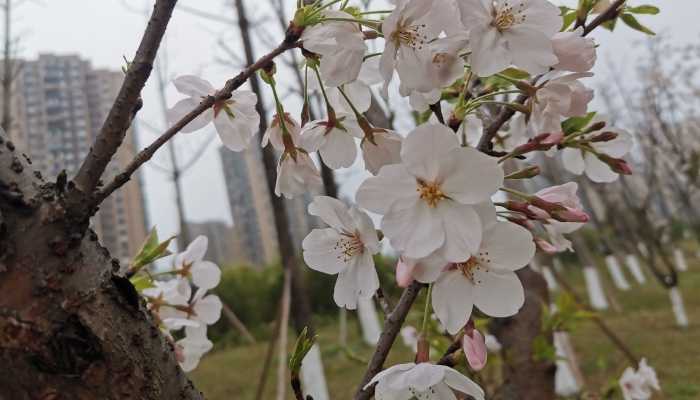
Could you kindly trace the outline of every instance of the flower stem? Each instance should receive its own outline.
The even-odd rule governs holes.
[[[427,341],[428,333],[428,324],[431,296],[433,284],[432,286],[432,282],[428,287],[428,289],[426,293],[426,297],[424,311],[422,326],[421,332]]]

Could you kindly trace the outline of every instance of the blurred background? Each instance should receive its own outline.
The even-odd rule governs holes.
[[[637,141],[630,161],[636,174],[609,185],[581,184],[582,197],[594,221],[573,241],[576,252],[538,260],[539,270],[548,277],[554,300],[560,288],[551,276],[553,268],[596,308],[635,351],[648,357],[661,377],[664,399],[700,399],[699,331],[700,310],[700,210],[698,193],[700,165],[700,87],[696,70],[700,64],[700,4],[696,1],[632,1],[631,6],[649,4],[661,7],[660,15],[638,15],[639,21],[658,35],[651,37],[619,21],[613,33],[600,29],[593,35],[599,45],[597,63],[587,84],[597,90],[592,108],[633,134]],[[270,202],[258,148],[237,154],[223,149],[212,125],[193,134],[180,134],[142,169],[140,175],[105,203],[92,222],[104,245],[123,263],[135,255],[149,230],[156,226],[161,237],[180,234],[173,252],[199,235],[209,236],[209,258],[226,271],[218,292],[239,322],[223,318],[212,332],[217,345],[193,376],[209,399],[254,398],[283,285]],[[55,178],[63,169],[71,176],[86,153],[121,84],[122,68],[134,52],[153,2],[142,0],[4,0],[3,93],[10,92],[9,102],[3,102],[3,126],[46,178]],[[248,63],[241,39],[247,35],[257,57],[280,42],[296,1],[283,0],[182,0],[176,9],[154,71],[143,95],[144,103],[125,146],[109,170],[113,173],[167,128],[164,111],[181,97],[169,82],[183,73],[201,76],[218,88]],[[308,273],[307,282],[323,351],[329,388],[334,399],[350,398],[371,352],[372,337],[353,315],[340,317],[331,295],[335,278]],[[576,353],[578,361],[570,362],[578,389],[569,395],[573,397],[590,388],[603,390],[618,378],[626,362],[585,318],[572,331],[569,355]],[[300,115],[300,56],[289,53],[277,63],[282,96],[287,112]],[[374,114],[404,135],[416,124],[405,100],[393,94],[387,102],[377,99]],[[306,214],[311,195],[287,203],[295,246],[320,222]],[[355,167],[336,172],[340,197],[351,200],[358,185],[367,176],[360,160]],[[388,299],[396,299],[391,248],[377,261]],[[392,360],[404,361],[412,358],[410,344],[392,351]],[[261,100],[268,112],[273,109],[271,95],[264,92]],[[538,183],[556,183],[567,176],[554,174]],[[371,9],[386,9],[388,2],[371,1]],[[273,397],[274,383],[268,383],[265,398]],[[497,380],[486,371],[482,380]],[[575,7],[575,1],[554,2]]]

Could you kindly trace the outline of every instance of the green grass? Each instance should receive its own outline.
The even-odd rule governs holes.
[[[605,321],[629,346],[636,355],[645,357],[658,373],[664,393],[655,399],[691,400],[700,399],[700,289],[700,262],[689,259],[690,271],[681,275],[680,282],[691,327],[684,329],[676,328],[667,293],[655,280],[648,280],[644,286],[634,285],[629,292],[614,291],[615,296],[622,307],[622,313],[610,311],[602,314]],[[267,342],[261,342],[255,345],[218,346],[214,352],[206,357],[192,376],[197,387],[204,392],[209,400],[252,400],[262,368]],[[349,318],[349,340],[351,352],[358,357],[349,357],[337,344],[337,324],[333,321],[320,322],[319,336],[329,388],[333,400],[350,400],[364,372],[365,364],[355,358],[369,359],[373,349],[362,344],[358,336],[359,330],[353,318]],[[571,333],[589,389],[596,392],[613,383],[627,366],[626,359],[592,323],[584,321]],[[410,351],[399,342],[390,353],[388,365],[413,360]],[[266,384],[265,400],[274,398],[276,379],[276,359]],[[579,270],[568,272],[569,278],[581,294],[585,294]],[[410,316],[413,325],[418,326],[417,313]],[[290,347],[294,339],[290,337]]]

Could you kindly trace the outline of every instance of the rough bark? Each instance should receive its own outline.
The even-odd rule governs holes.
[[[198,399],[202,397],[178,366],[172,346],[160,333],[141,299],[128,281],[115,275],[119,265],[99,243],[94,233],[76,235],[72,221],[67,217],[64,194],[65,178],[61,178],[55,183],[46,183],[30,170],[29,160],[14,151],[14,146],[0,133],[0,214],[3,218],[0,237],[0,328],[0,364],[7,373],[0,374],[0,398],[4,400],[47,399]]]
[[[504,360],[502,372],[504,381],[495,398],[502,400],[546,400],[555,398],[554,377],[556,370],[555,364],[550,361],[537,361],[533,356],[533,343],[536,337],[543,334],[549,335],[547,342],[552,343],[551,333],[543,333],[541,324],[543,305],[550,303],[545,278],[528,267],[517,272],[525,288],[525,304],[518,314],[510,318],[492,319],[491,330],[503,347],[502,353]]]

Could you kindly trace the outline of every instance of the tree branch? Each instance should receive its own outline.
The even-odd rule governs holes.
[[[177,0],[158,0],[155,4],[149,21],[133,61],[129,64],[123,84],[117,97],[92,147],[73,180],[75,186],[74,190],[79,192],[77,197],[83,198],[92,194],[108,164],[121,145],[141,101],[140,95],[143,88],[150,75],[157,52],[177,2]]]
[[[234,77],[226,82],[225,86],[214,95],[204,98],[200,104],[167,130],[150,145],[137,154],[127,166],[124,171],[119,174],[95,196],[93,204],[98,205],[112,193],[129,181],[134,172],[142,165],[153,157],[159,149],[189,123],[217,102],[230,98],[233,92],[244,84],[249,78],[279,55],[290,49],[299,46],[297,33],[288,33],[286,38],[279,46]]]
[[[409,287],[405,289],[398,303],[390,315],[387,316],[384,327],[378,342],[377,346],[361,383],[355,395],[354,400],[369,400],[374,393],[374,386],[370,387],[365,390],[364,388],[374,376],[382,370],[385,361],[412,305],[416,299],[421,289],[424,285],[415,280]]]

